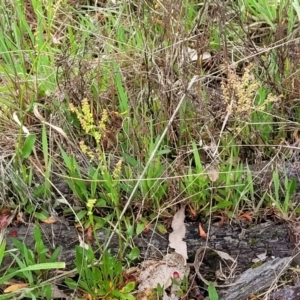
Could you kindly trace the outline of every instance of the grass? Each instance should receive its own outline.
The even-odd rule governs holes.
[[[66,276],[66,284],[73,289],[74,297],[93,299],[133,299],[135,287],[129,281],[124,286],[121,268],[127,268],[139,255],[138,249],[131,250],[131,261],[126,264],[127,244],[120,239],[120,255],[116,259],[107,252],[114,231],[123,232],[128,240],[142,231],[153,221],[161,232],[166,232],[165,217],[174,214],[179,203],[188,204],[201,216],[208,219],[220,213],[234,219],[248,210],[259,216],[264,209],[276,208],[279,215],[285,219],[292,219],[300,210],[292,201],[296,189],[294,181],[282,180],[278,172],[273,174],[273,188],[258,194],[253,172],[246,172],[247,166],[277,158],[282,161],[295,155],[287,151],[291,145],[297,145],[299,121],[299,34],[300,8],[297,1],[288,0],[280,1],[260,0],[230,1],[225,4],[212,1],[134,1],[104,2],[98,5],[87,1],[62,1],[7,0],[0,3],[0,84],[0,106],[1,190],[2,208],[21,211],[27,221],[44,221],[49,219],[55,210],[62,217],[71,216],[83,230],[111,228],[107,243],[99,248],[99,258],[90,251],[76,250],[76,271],[78,280]],[[0,258],[12,255],[16,258],[16,265],[1,275],[28,283],[27,287],[0,296],[0,299],[22,296],[32,299],[44,296],[51,300],[52,279],[42,276],[31,267],[47,263],[45,256],[40,256],[17,244],[22,260],[6,249],[2,241]],[[214,287],[209,287],[212,299],[217,299]],[[37,246],[41,254],[47,250],[44,245]],[[101,262],[96,266],[91,263],[97,259]],[[48,268],[55,267],[53,258]]]

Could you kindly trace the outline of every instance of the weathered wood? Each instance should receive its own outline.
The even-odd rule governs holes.
[[[269,289],[279,278],[280,274],[284,274],[284,273],[289,267],[292,261],[292,257],[286,257],[284,258],[276,258],[273,260],[271,260],[256,268],[250,268],[243,273],[239,276],[233,281],[233,285],[226,290],[219,292],[220,299],[225,300],[245,300],[249,299],[249,296],[258,294],[258,293]]]
[[[258,254],[267,252],[267,256],[284,257],[293,255],[294,245],[289,241],[288,230],[286,224],[277,225],[270,223],[262,223],[245,229],[238,225],[224,225],[220,228],[217,224],[211,226],[207,243],[210,248],[223,251],[237,259],[238,269],[242,272],[247,269],[253,264],[252,259],[256,258]],[[72,226],[67,226],[61,223],[56,223],[51,225],[43,224],[38,225],[41,229],[43,240],[47,247],[51,250],[62,245],[62,251],[60,257],[60,261],[65,261],[68,269],[74,266],[75,245],[79,245],[78,231]],[[168,246],[168,234],[163,235],[154,231],[150,231],[146,234],[142,234],[134,238],[131,242],[141,250],[141,259],[148,258],[160,258],[169,251],[173,251]],[[15,248],[12,242],[12,236],[17,235],[17,239],[25,243],[29,248],[34,249],[35,242],[33,234],[34,224],[17,227],[8,227],[6,236],[7,244],[7,249]],[[189,259],[192,263],[196,252],[201,247],[206,246],[206,241],[199,236],[198,227],[198,223],[188,223],[186,238]],[[109,235],[109,230],[98,230],[97,237],[100,245],[104,245]],[[119,248],[119,237],[115,235],[109,248],[114,253],[118,252]],[[2,264],[2,268],[9,261],[5,260]]]
[[[295,285],[297,286],[286,286],[280,290],[273,292],[270,296],[270,300],[299,300],[300,298],[300,285]]]

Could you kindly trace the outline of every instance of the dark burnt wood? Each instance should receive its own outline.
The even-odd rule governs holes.
[[[243,271],[247,269],[253,264],[252,259],[256,258],[258,254],[266,252],[268,256],[281,257],[285,257],[293,254],[295,246],[289,241],[288,227],[286,224],[276,225],[270,222],[253,225],[243,228],[239,224],[231,225],[224,225],[220,227],[216,224],[211,226],[207,243],[210,248],[223,251],[237,259],[239,269]],[[56,223],[51,225],[45,224],[38,224],[41,230],[44,242],[50,250],[62,245],[62,251],[60,257],[60,261],[66,262],[68,268],[72,268],[74,265],[75,245],[79,245],[78,231],[75,227],[66,225],[61,223]],[[146,234],[142,234],[130,240],[130,244],[138,247],[141,251],[141,259],[150,258],[160,258],[169,251],[174,251],[168,248],[168,234],[160,234],[151,230]],[[29,248],[34,249],[35,242],[33,235],[34,224],[11,227],[7,228],[7,249],[15,248],[12,242],[12,236],[16,234],[18,239],[26,244]],[[188,223],[186,238],[189,260],[192,263],[196,252],[201,247],[206,246],[206,240],[200,237],[197,223]],[[109,235],[110,230],[98,230],[97,235],[99,245],[104,245]],[[116,233],[109,248],[114,253],[119,252],[119,238]],[[94,240],[95,249],[99,248]],[[204,229],[208,230],[208,226],[204,226]]]

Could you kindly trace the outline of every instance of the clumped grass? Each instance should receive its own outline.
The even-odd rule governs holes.
[[[128,240],[143,231],[147,224],[154,222],[161,232],[166,232],[165,217],[174,212],[179,203],[189,204],[202,217],[211,218],[219,213],[233,219],[246,210],[259,216],[262,209],[276,208],[279,215],[288,220],[299,210],[291,200],[296,190],[295,181],[290,181],[275,172],[271,177],[273,187],[262,192],[248,166],[277,158],[282,161],[298,156],[299,98],[299,72],[300,58],[299,33],[300,9],[297,1],[287,0],[281,1],[253,0],[220,2],[210,1],[91,1],[62,1],[7,0],[0,3],[0,104],[1,196],[3,207],[20,210],[27,220],[45,220],[55,212],[64,217],[72,215],[75,223],[80,225],[83,230],[105,228],[109,231],[125,232]],[[102,264],[95,266],[89,265],[95,258],[93,253],[76,250],[76,270],[81,276],[79,280],[68,279],[67,283],[81,295],[89,294],[90,299],[119,297],[132,300],[133,286],[121,284],[121,264],[104,250],[109,248],[109,238],[107,244],[99,248]],[[17,263],[20,270],[36,263],[31,252],[16,245],[19,251],[32,257],[32,262]],[[96,278],[88,282],[89,273],[99,273],[106,287],[101,290]],[[127,244],[120,240],[120,258],[125,257]],[[38,285],[42,282],[34,280],[37,273],[32,275],[30,285]],[[107,269],[112,264],[116,271],[111,275]],[[107,277],[116,275],[115,281]]]

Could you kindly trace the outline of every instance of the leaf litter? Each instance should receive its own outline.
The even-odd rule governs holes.
[[[180,254],[175,252],[165,255],[161,261],[149,260],[143,262],[137,276],[137,280],[139,283],[138,293],[139,292],[137,299],[141,300],[148,299],[146,295],[149,295],[154,288],[155,290],[159,284],[165,290],[163,299],[179,299],[176,293],[179,288],[178,284],[174,284],[173,282],[174,278],[179,285],[186,275],[187,277],[190,270],[189,266],[186,266],[186,261],[184,257]],[[170,294],[168,297],[166,291],[170,287]]]
[[[182,280],[189,275],[190,269],[186,261],[188,257],[187,252],[187,246],[184,240],[186,232],[186,227],[184,223],[185,215],[185,206],[182,206],[174,216],[171,226],[173,230],[173,232],[169,234],[169,247],[175,249],[175,252],[165,255],[161,261],[151,260],[144,261],[138,271],[137,278],[137,282],[139,283],[137,300],[144,300],[149,299],[149,294],[160,285],[163,289],[163,300],[174,300],[179,299],[178,291],[179,291]],[[166,292],[168,288],[169,293]],[[175,279],[176,283],[173,283]]]
[[[169,234],[169,246],[174,249],[176,253],[181,254],[185,261],[188,257],[187,252],[187,245],[185,241],[182,240],[185,238],[186,232],[186,226],[184,222],[185,218],[185,206],[184,206],[174,215],[173,220],[171,226],[173,230],[173,232]],[[185,263],[186,265],[186,260]]]

